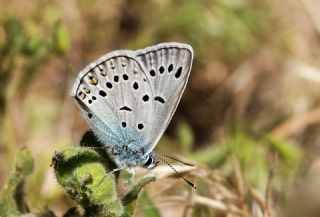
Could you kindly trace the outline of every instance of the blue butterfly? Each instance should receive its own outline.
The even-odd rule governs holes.
[[[119,50],[108,53],[91,63],[81,70],[71,90],[71,94],[75,99],[83,115],[88,122],[93,132],[97,138],[104,146],[109,155],[119,168],[130,168],[134,166],[140,166],[150,169],[156,166],[157,162],[156,155],[153,150],[167,127],[175,111],[188,80],[192,65],[193,55],[193,50],[191,46],[179,43],[172,42],[170,43],[162,43],[157,45],[134,51],[128,50]]]

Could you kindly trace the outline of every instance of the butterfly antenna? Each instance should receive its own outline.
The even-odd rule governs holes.
[[[166,157],[170,159],[174,160],[188,166],[192,166],[192,167],[196,165],[188,163],[187,163],[178,159],[164,154],[159,154],[162,155],[164,157]]]
[[[183,179],[184,179],[185,182],[195,189],[196,189],[196,185],[195,185],[190,181],[187,179],[179,172],[171,165],[165,160],[163,158],[159,157],[158,157],[161,161],[168,165],[177,175]]]

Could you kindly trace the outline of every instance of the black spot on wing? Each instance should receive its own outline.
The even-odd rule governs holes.
[[[112,83],[108,82],[107,81],[106,85],[110,90],[112,87]]]
[[[155,72],[152,68],[150,71],[151,72],[149,72],[152,77],[156,76],[155,75]]]
[[[138,124],[138,129],[141,130],[144,128],[144,125],[141,123]]]
[[[107,95],[105,91],[101,90],[100,89],[99,94],[100,96],[105,97]]]
[[[154,99],[154,100],[159,102],[163,104],[165,103],[165,101],[162,97],[158,96],[157,95]]]
[[[123,74],[123,78],[124,80],[128,80],[129,78],[127,74]]]
[[[182,67],[180,66],[176,72],[175,75],[176,78],[179,78],[181,76],[182,72]]]
[[[119,110],[130,111],[132,111],[132,109],[126,106],[121,107]]]
[[[165,70],[163,66],[162,65],[159,69],[160,74],[163,74]]]
[[[142,98],[143,101],[146,102],[149,100],[149,96],[148,95],[144,95]]]
[[[139,87],[138,83],[136,82],[134,82],[133,87],[133,89],[137,90]]]

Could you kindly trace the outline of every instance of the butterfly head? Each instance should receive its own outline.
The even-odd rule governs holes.
[[[152,169],[157,166],[158,162],[159,163],[158,159],[157,159],[155,154],[152,152],[148,155],[147,156],[145,160],[141,166],[147,169]]]

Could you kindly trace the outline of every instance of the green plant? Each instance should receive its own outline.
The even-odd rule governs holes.
[[[103,217],[116,216],[127,217],[132,216],[136,199],[144,186],[156,179],[153,177],[147,177],[139,179],[132,185],[124,196],[120,197],[118,193],[118,173],[111,172],[117,167],[109,158],[103,149],[99,148],[99,144],[94,138],[91,132],[87,132],[84,136],[81,142],[82,146],[94,145],[95,148],[85,147],[71,147],[55,153],[53,157],[53,165],[58,183],[65,188],[67,194],[79,204],[85,212],[81,213],[77,207],[72,207],[65,213],[64,217]],[[34,161],[29,151],[22,151],[17,154],[14,168],[13,168],[8,182],[0,198],[0,216],[20,216],[27,213],[31,216],[40,216],[44,217],[55,216],[54,212],[47,210],[38,214],[31,214],[27,204],[24,199],[24,184],[26,177],[33,171],[34,165]]]
[[[19,151],[16,155],[14,166],[11,171],[8,182],[5,187],[1,194],[0,199],[0,216],[13,217],[18,217],[23,215],[21,214],[25,214],[29,213],[29,209],[24,197],[24,186],[26,177],[33,171],[34,167],[34,161],[30,152],[25,150]],[[52,217],[56,216],[49,210],[46,210],[41,213],[37,214],[29,214],[30,217],[36,216],[47,217]]]
[[[154,177],[149,177],[143,178],[134,183],[126,194],[121,198],[118,194],[118,183],[117,185],[118,172],[113,172],[117,167],[109,158],[104,149],[98,148],[102,145],[94,139],[93,134],[89,131],[84,136],[81,142],[82,147],[75,147],[67,148],[54,154],[53,161],[54,169],[56,174],[57,180],[61,186],[65,188],[69,196],[82,206],[84,210],[84,214],[81,216],[132,216],[134,208],[133,202],[137,199],[139,193],[144,186],[154,180]]]

